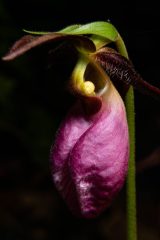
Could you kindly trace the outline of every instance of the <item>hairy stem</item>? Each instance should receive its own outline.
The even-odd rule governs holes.
[[[136,240],[137,238],[137,232],[136,211],[136,183],[135,176],[136,178],[135,165],[135,121],[134,100],[134,93],[133,88],[131,85],[125,97],[125,103],[127,115],[129,131],[130,143],[130,154],[128,171],[127,182],[127,196],[126,194],[127,202],[127,240]],[[117,48],[121,55],[122,55],[128,59],[128,54],[124,43],[120,35],[119,36],[116,42],[116,44]]]

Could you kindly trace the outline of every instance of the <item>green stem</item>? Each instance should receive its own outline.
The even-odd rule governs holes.
[[[128,171],[127,182],[127,233],[127,239],[130,240],[136,240],[137,238],[137,232],[136,211],[136,183],[135,178],[136,174],[135,169],[135,121],[134,100],[134,94],[133,87],[131,86],[128,91],[125,98],[125,103],[127,115],[129,131],[130,143],[130,154]],[[127,58],[128,58],[128,54],[124,43],[120,35],[119,36],[116,42],[116,44],[117,48],[120,53],[121,54]]]
[[[136,213],[136,181],[135,176],[136,178],[135,165],[135,125],[134,106],[134,94],[133,89],[131,86],[126,96],[125,102],[126,106],[127,115],[128,121],[129,130],[130,140],[130,155],[128,172],[127,181],[127,215],[128,231],[127,236],[128,234],[128,240],[136,240],[137,238],[137,232]]]

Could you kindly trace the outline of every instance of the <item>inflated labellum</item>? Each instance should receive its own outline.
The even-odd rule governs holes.
[[[120,96],[107,75],[105,75],[106,80],[106,84],[99,94],[94,97],[90,96],[77,101],[75,105],[71,109],[65,119],[62,123],[57,133],[56,139],[52,147],[50,157],[52,169],[53,180],[58,190],[73,213],[80,217],[91,218],[95,217],[110,205],[116,195],[122,187],[124,182],[127,170],[129,153],[129,148],[128,129],[124,104]],[[87,111],[94,102],[94,108],[96,111]],[[94,74],[93,73],[87,76],[91,82]],[[95,104],[99,107],[95,109]]]

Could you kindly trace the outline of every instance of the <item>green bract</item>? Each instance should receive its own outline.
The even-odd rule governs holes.
[[[78,24],[75,24],[67,27],[59,31],[56,32],[61,33],[77,35],[90,34],[99,36],[100,37],[110,41],[116,41],[118,37],[118,33],[116,29],[111,23],[102,21],[98,21],[96,22],[90,23],[82,25]],[[31,34],[40,35],[50,34],[52,32],[45,32],[41,31],[35,32],[37,31],[33,31],[23,30],[26,32]]]
[[[111,24],[107,22],[99,21],[97,22],[90,23],[83,25],[73,25],[60,31],[60,32],[64,32],[66,33],[79,35],[82,34],[92,34],[97,35],[101,37],[103,37],[111,41],[116,41],[117,37],[118,37],[118,33],[115,27]]]

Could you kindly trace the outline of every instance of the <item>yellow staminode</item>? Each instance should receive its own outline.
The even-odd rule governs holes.
[[[95,85],[90,81],[86,81],[85,83],[84,81],[81,87],[82,93],[83,91],[85,95],[90,95],[94,94],[95,89]]]
[[[73,71],[71,76],[71,80],[72,88],[77,92],[83,95],[87,96],[91,95],[95,95],[95,84],[90,81],[85,81],[85,77],[84,77],[86,69],[88,65],[89,61],[83,54],[80,54],[79,60],[78,61]]]

